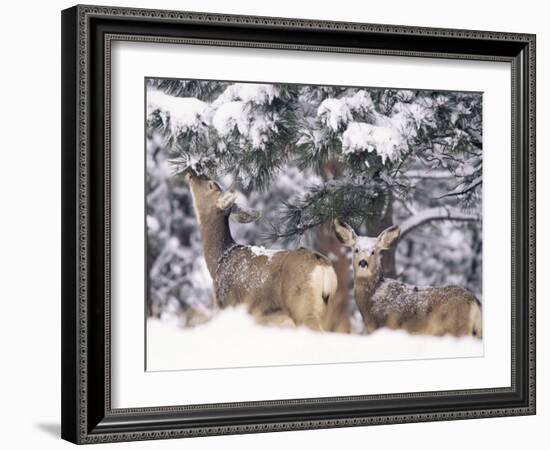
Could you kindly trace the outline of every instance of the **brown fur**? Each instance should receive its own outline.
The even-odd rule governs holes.
[[[341,242],[353,249],[353,262],[355,278],[355,299],[369,333],[381,327],[387,327],[393,329],[402,329],[412,334],[432,335],[441,336],[447,334],[455,336],[471,335],[482,338],[481,316],[481,307],[475,296],[465,289],[457,286],[437,287],[420,287],[399,282],[394,279],[382,279],[382,252],[391,248],[396,242],[399,236],[399,228],[394,226],[384,231],[376,238],[358,237],[348,225],[335,221],[335,231]]]
[[[282,325],[304,325],[316,330],[325,330],[330,321],[328,304],[333,297],[337,286],[336,275],[329,260],[324,256],[310,250],[302,249],[291,251],[267,251],[254,247],[236,244],[231,235],[228,218],[235,206],[235,194],[222,191],[216,183],[204,176],[199,176],[190,171],[187,176],[192,192],[195,210],[199,224],[206,263],[213,280],[217,305],[222,308],[244,303],[259,323]],[[240,209],[240,221],[244,220]]]
[[[323,267],[332,270],[330,262],[325,258],[307,249],[301,249],[293,251],[281,251],[269,256],[256,254],[247,246],[236,246],[221,261],[214,278],[217,303],[220,308],[244,303],[248,305],[251,313],[262,321],[273,317],[275,322],[281,321],[281,316],[290,317],[295,324],[304,324],[316,330],[325,329],[327,318],[326,312],[327,308],[323,300],[322,292],[312,285],[312,274],[315,267]],[[329,297],[334,292],[326,292]]]

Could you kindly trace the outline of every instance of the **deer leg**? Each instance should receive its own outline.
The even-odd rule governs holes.
[[[367,334],[371,334],[379,328],[379,326],[377,322],[371,319],[365,319],[364,322],[366,326]]]
[[[262,325],[283,327],[288,328],[297,326],[289,315],[282,312],[272,312],[265,314],[255,314],[255,319],[258,324]]]
[[[304,319],[303,324],[309,328],[315,331],[324,331],[319,319],[317,317],[313,316],[309,316]]]

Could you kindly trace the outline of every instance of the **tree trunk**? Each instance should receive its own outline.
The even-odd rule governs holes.
[[[341,244],[335,236],[332,223],[328,223],[317,228],[317,243],[319,251],[330,258],[337,275],[338,286],[334,299],[330,299],[328,309],[330,320],[330,331],[350,333],[349,308],[350,276],[350,263],[348,259],[346,250]],[[341,174],[341,169],[339,163],[335,161],[327,161],[321,169],[321,174],[324,180],[335,178]]]
[[[376,237],[385,229],[393,225],[393,195],[391,191],[387,191],[387,206],[382,215],[376,216],[368,216],[366,220],[367,234],[371,237]],[[393,278],[396,276],[395,257],[395,245],[389,250],[383,252],[382,261],[382,267],[383,275],[389,278]]]

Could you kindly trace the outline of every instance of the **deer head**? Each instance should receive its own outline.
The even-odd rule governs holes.
[[[224,191],[219,184],[206,176],[201,174],[197,174],[193,169],[188,168],[185,173],[185,177],[191,188],[191,189],[199,223],[208,222],[227,216],[240,223],[248,223],[257,220],[260,215],[257,211],[252,210],[239,205],[236,202],[238,195],[236,191]]]
[[[189,168],[185,172],[185,177],[190,186],[197,220],[202,238],[206,263],[212,276],[215,271],[219,260],[225,250],[235,244],[231,234],[228,219],[230,217],[239,222],[244,223],[251,222],[259,218],[259,213],[251,211],[237,205],[236,201],[238,194],[233,191],[224,191],[219,184],[202,174],[197,174],[193,169]]]
[[[356,279],[370,279],[379,276],[382,269],[381,260],[383,251],[388,250],[397,242],[400,234],[400,230],[398,226],[394,225],[381,232],[379,236],[375,237],[371,237],[357,236],[353,228],[335,218],[334,223],[335,232],[337,237],[342,244],[352,249],[353,255],[353,268]]]

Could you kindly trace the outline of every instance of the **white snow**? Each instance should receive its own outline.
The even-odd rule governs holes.
[[[211,105],[194,98],[173,97],[157,90],[150,91],[147,95],[148,115],[158,113],[165,126],[169,126],[172,134],[177,135],[189,131],[196,131],[201,130],[205,132],[210,125],[214,127],[221,137],[227,137],[236,129],[245,141],[249,142],[253,149],[265,150],[269,139],[268,132],[277,132],[277,122],[279,118],[277,114],[251,114],[251,104],[263,105],[270,104],[279,94],[279,90],[275,86],[243,83],[237,83],[227,88],[225,92]],[[221,151],[226,150],[224,142],[220,141],[217,148]]]
[[[158,110],[166,126],[169,117],[170,125],[172,133],[177,134],[190,130],[197,130],[203,123],[207,124],[211,121],[212,110],[208,104],[193,97],[174,97],[157,90],[152,90],[147,93],[147,102],[148,116]]]
[[[318,109],[317,116],[322,120],[323,124],[332,129],[332,131],[337,131],[340,125],[347,123],[352,120],[352,117],[350,109],[345,99],[328,98],[322,102]]]
[[[373,250],[378,242],[378,238],[376,237],[358,236],[356,238],[355,248],[356,248],[362,252],[364,252],[368,254]]]
[[[369,152],[376,152],[381,158],[384,164],[387,159],[394,160],[397,156],[399,150],[403,144],[399,133],[396,128],[380,126],[361,122],[351,122],[342,135],[342,150],[344,154],[359,153],[366,151]]]
[[[421,126],[433,123],[433,110],[426,105],[401,103],[397,103],[392,116],[386,116],[376,112],[370,95],[365,91],[359,91],[354,96],[340,99],[326,99],[319,108],[318,115],[323,119],[325,124],[335,131],[340,127],[344,126],[345,130],[342,135],[342,150],[344,154],[367,152],[375,152],[382,158],[383,164],[388,160],[395,160],[398,156],[400,151],[406,147],[406,138],[415,136]],[[353,112],[370,113],[369,123],[353,121]]]
[[[375,106],[369,93],[364,90],[360,90],[351,97],[346,98],[346,102],[351,111],[364,113],[369,112],[374,112]]]
[[[214,103],[214,106],[237,100],[247,103],[253,103],[259,105],[270,105],[274,99],[279,96],[280,92],[276,86],[269,84],[239,83],[235,83],[230,86],[218,97]]]
[[[241,101],[233,101],[220,105],[217,109],[213,117],[212,123],[214,127],[221,136],[224,137],[228,135],[237,127],[239,133],[244,134],[248,132],[248,109],[245,103]]]
[[[395,126],[404,130],[418,130],[423,125],[433,124],[434,122],[433,107],[424,100],[422,102],[406,103],[397,102],[393,109],[393,115],[389,119],[393,122]]]
[[[174,321],[164,321],[156,319],[147,319],[147,371],[167,370],[309,364],[443,358],[474,357],[483,356],[483,341],[470,337],[457,338],[451,337],[426,337],[412,336],[404,332],[381,329],[370,335],[353,335],[315,332],[305,328],[281,328],[257,325],[242,307],[224,309],[207,323],[191,328],[179,328]]]
[[[147,215],[146,220],[146,221],[148,232],[154,234],[154,233],[158,233],[160,230],[160,226],[159,222],[155,217],[151,215]]]
[[[333,131],[337,131],[340,127],[352,121],[354,112],[363,114],[374,111],[374,104],[368,92],[364,90],[360,90],[351,97],[333,98],[325,99],[320,105],[317,111],[317,117],[321,119],[322,123],[327,126]]]
[[[411,102],[414,97],[414,91],[408,90],[400,90],[397,92],[397,96],[401,102]]]
[[[404,111],[405,115],[410,122],[417,130],[424,124],[433,124],[434,120],[433,111],[429,109],[418,103],[414,103],[412,104],[406,105],[407,107]]]
[[[230,135],[236,127],[243,139],[248,140],[254,149],[264,150],[269,140],[267,133],[269,131],[277,132],[276,122],[279,117],[266,115],[254,114],[251,118],[250,113],[250,107],[245,101],[232,101],[221,105],[217,108],[213,116],[212,123],[217,132],[223,137]]]
[[[275,254],[281,251],[282,250],[270,249],[266,249],[265,247],[261,246],[249,246],[250,249],[255,256],[265,256],[268,258],[269,262]]]
[[[173,236],[169,238],[167,242],[167,248],[174,250],[178,249],[180,246],[180,242],[178,238],[174,236]]]
[[[254,149],[259,149],[264,150],[269,140],[269,136],[265,133],[270,130],[276,132],[277,130],[275,122],[267,123],[265,116],[255,114],[253,120],[250,125],[247,136],[251,143]]]

